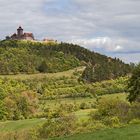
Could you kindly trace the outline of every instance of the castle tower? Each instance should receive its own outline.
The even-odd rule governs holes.
[[[17,28],[17,33],[18,37],[21,37],[23,34],[23,30],[21,26],[19,26],[18,30]]]
[[[17,28],[17,33],[12,34],[14,35],[8,36],[7,35],[6,40],[35,40],[34,37],[33,33],[27,33],[25,32],[24,34],[23,29],[20,25],[18,29]]]

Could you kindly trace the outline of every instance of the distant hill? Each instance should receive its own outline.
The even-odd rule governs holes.
[[[103,70],[108,71],[109,75],[110,78],[114,78],[119,76],[123,76],[127,74],[131,71],[131,67],[127,64],[118,59],[114,59],[98,53],[92,52],[91,51],[80,46],[66,43],[59,43],[61,44],[52,43],[48,44],[39,42],[24,41],[13,40],[9,41],[0,41],[0,74],[8,74],[29,73],[31,74],[36,73],[47,73],[60,72],[75,68],[79,66],[82,66],[90,64],[89,63],[94,66],[96,65],[100,65],[103,69]]]

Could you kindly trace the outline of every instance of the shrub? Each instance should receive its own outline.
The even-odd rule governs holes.
[[[83,119],[85,120],[81,120],[78,124],[78,126],[76,130],[76,133],[87,132],[85,133],[90,132],[92,132],[98,130],[105,129],[106,127],[101,121],[97,121],[93,120],[95,121],[87,120]]]
[[[128,123],[133,124],[140,124],[140,119],[133,119]]]
[[[120,119],[116,116],[112,116],[114,117],[105,117],[102,121],[103,124],[110,127],[120,127],[121,126]]]
[[[92,83],[92,84],[88,86],[87,91],[87,92],[91,93],[95,98],[97,94],[98,95],[102,95],[109,94],[120,93],[125,92],[127,84],[127,82],[128,78],[126,77],[121,77],[115,80],[109,80],[100,82]]]
[[[115,118],[114,117],[118,118],[120,122],[125,123],[129,122],[131,118],[130,111],[130,107],[129,103],[126,102],[118,99],[100,99],[97,106],[97,111],[93,112],[90,113],[91,120],[92,119],[104,121],[105,118],[113,118],[111,117]]]
[[[84,102],[80,104],[80,109],[88,109],[92,107],[87,103]]]
[[[76,117],[73,115],[64,115],[59,118],[57,119],[48,119],[46,123],[44,123],[42,127],[39,130],[39,136],[42,138],[57,137],[71,134],[75,131],[76,127]]]
[[[132,104],[131,107],[131,114],[133,119],[140,119],[140,103],[138,102],[136,102]]]

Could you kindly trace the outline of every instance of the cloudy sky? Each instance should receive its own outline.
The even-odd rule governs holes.
[[[140,0],[0,0],[0,39],[2,39],[6,36],[16,32],[16,28],[21,24],[27,32],[33,32],[37,39],[42,39],[46,37],[56,39],[60,41],[70,42],[78,44],[91,50],[105,54],[109,56],[122,58],[121,59],[126,62],[140,62]]]

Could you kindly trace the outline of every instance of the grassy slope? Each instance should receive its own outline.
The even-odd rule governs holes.
[[[52,77],[58,78],[63,76],[68,77],[70,77],[74,75],[72,74],[76,71],[81,72],[86,68],[83,66],[79,67],[77,67],[77,68],[62,72],[52,73],[45,73],[31,74],[24,74],[10,75],[0,75],[0,78],[4,78],[19,79],[23,79],[21,80],[27,79],[31,79],[36,78],[41,79],[45,77],[50,78],[54,78]]]
[[[46,102],[46,106],[51,107],[57,107],[60,103],[63,104],[70,104],[74,103],[79,104],[86,102],[87,103],[95,103],[96,99],[94,98],[90,98],[86,97],[88,98],[74,98],[76,99],[70,98],[63,99],[51,100],[47,100]],[[102,98],[118,98],[122,100],[126,100],[127,94],[125,93],[118,93],[114,94],[109,94],[101,96],[99,97]]]
[[[120,128],[109,129],[95,132],[93,133],[88,133],[75,135],[67,137],[59,138],[54,138],[49,140],[140,140],[140,124],[136,124],[134,125],[130,125],[126,127]]]
[[[18,41],[13,40],[9,41],[0,41],[0,54],[2,54],[0,58],[1,62],[0,73],[2,74],[6,74],[27,73],[31,73],[42,72],[47,70],[47,72],[58,72],[71,69],[81,65],[81,61],[83,65],[83,62],[94,64],[98,64],[100,65],[109,72],[111,77],[110,76],[111,79],[114,74],[114,78],[119,75],[120,76],[130,72],[130,67],[129,65],[124,63],[120,60],[111,58],[104,55],[99,54],[79,46],[65,43],[55,44],[49,44],[37,42],[23,41]],[[45,66],[42,71],[42,65],[43,63],[43,67]],[[118,69],[119,73],[116,73]],[[41,70],[40,68],[41,65]]]

